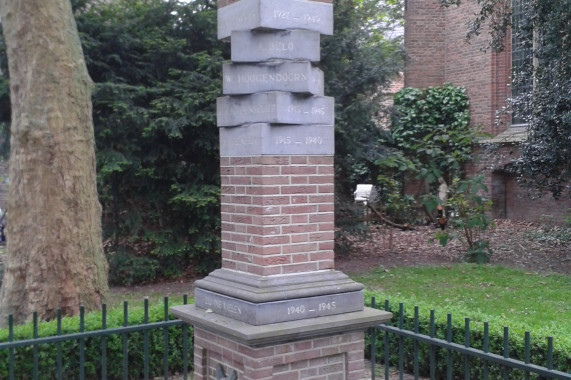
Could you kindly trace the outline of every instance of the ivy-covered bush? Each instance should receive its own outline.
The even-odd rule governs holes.
[[[429,87],[424,89],[404,88],[395,94],[394,103],[394,112],[390,131],[394,146],[403,153],[405,158],[409,160],[412,165],[405,165],[404,169],[408,171],[414,166],[417,175],[431,183],[442,177],[449,183],[452,177],[460,171],[460,164],[472,159],[472,144],[479,134],[478,130],[469,125],[468,97],[464,87],[446,84],[442,86]]]
[[[128,332],[128,379],[143,379],[144,369],[144,331]],[[150,378],[162,376],[164,351],[164,329],[148,329],[148,365]],[[123,355],[122,334],[106,335],[106,353],[107,379],[122,379],[123,367]],[[183,368],[183,325],[168,327],[168,368],[171,373],[181,373]],[[85,352],[85,378],[101,379],[101,336],[84,338]],[[66,340],[61,343],[62,363],[62,379],[78,379],[80,365],[78,340]],[[56,369],[58,343],[36,345],[37,353],[39,379],[53,379]],[[34,345],[14,348],[15,379],[32,379],[34,360]],[[102,325],[102,317],[100,311],[84,315],[84,331],[100,330]],[[123,310],[118,308],[108,311],[106,321],[107,330],[123,326]],[[79,316],[62,318],[61,335],[79,333]],[[15,326],[13,340],[31,339],[33,335],[33,324],[29,322],[23,325]],[[57,321],[38,322],[38,337],[55,336],[57,331]],[[149,307],[148,323],[164,321],[164,304],[159,303]],[[2,349],[0,353],[0,379],[8,379],[9,353],[8,349]],[[144,308],[133,308],[128,312],[128,325],[142,324],[144,320]],[[193,368],[192,327],[188,325],[188,371]],[[0,329],[0,342],[8,342],[8,329]]]
[[[452,342],[463,345],[465,341],[465,316],[470,316],[470,346],[481,350],[483,346],[483,330],[482,325],[486,320],[489,324],[489,352],[503,356],[503,327],[509,324],[509,358],[524,361],[525,357],[524,335],[526,330],[525,326],[481,313],[469,311],[459,306],[445,312],[452,314]],[[414,331],[414,309],[411,305],[417,305],[419,309],[419,333],[429,336],[430,328],[430,309],[434,309],[434,305],[415,299],[396,299],[390,298],[390,310],[393,314],[391,325],[397,326],[399,318],[399,302],[407,303],[403,309],[403,329]],[[554,337],[553,358],[553,369],[565,372],[571,370],[571,337],[563,333]],[[536,329],[530,333],[530,363],[547,367],[547,338],[548,334],[540,329]],[[418,343],[418,349],[419,371],[421,376],[430,376],[430,356],[429,345],[425,343]],[[414,345],[411,339],[404,338],[403,343],[404,366],[407,372],[412,372],[414,367]],[[447,372],[446,361],[446,349],[436,348],[436,379],[446,379]],[[452,378],[457,379],[464,378],[464,356],[457,352],[452,353]],[[446,314],[436,312],[435,317],[435,338],[446,339],[447,319]],[[389,366],[398,366],[398,337],[394,334],[390,334],[389,347]],[[477,379],[482,378],[483,361],[470,357],[469,365],[471,378]],[[376,329],[376,361],[380,363],[384,361],[383,341],[384,333]],[[385,297],[375,292],[366,291],[365,296],[366,306],[371,306],[371,297],[375,297],[377,301],[376,308],[382,308]],[[489,379],[496,379],[501,378],[501,366],[489,364]],[[516,379],[524,378],[523,371],[511,370],[510,377]],[[367,344],[367,354],[370,358],[370,344]],[[539,379],[542,377],[531,377]]]

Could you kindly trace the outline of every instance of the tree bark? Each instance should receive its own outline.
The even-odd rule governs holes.
[[[80,303],[88,310],[98,309],[108,295],[107,266],[101,242],[101,207],[97,198],[94,136],[91,97],[92,82],[88,74],[77,29],[69,0],[0,0],[0,13],[7,51],[9,66],[12,116],[7,228],[7,256],[5,264],[3,284],[0,290],[0,324],[6,324],[8,314],[13,314],[16,323],[26,321],[35,310],[42,319],[54,318],[59,307],[64,315],[77,314]]]

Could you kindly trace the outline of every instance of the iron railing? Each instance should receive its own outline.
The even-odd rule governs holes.
[[[166,296],[159,315],[150,316],[148,300],[145,300],[140,322],[130,323],[128,304],[124,303],[120,321],[108,322],[109,315],[104,304],[100,314],[87,329],[85,313],[82,307],[75,327],[63,326],[61,312],[57,314],[54,334],[46,336],[35,314],[27,338],[15,338],[15,327],[10,317],[7,340],[0,342],[0,378],[14,379],[132,379],[161,377],[166,380],[172,373],[177,372],[177,378],[188,379],[192,365],[192,327],[180,320],[170,318],[168,310],[169,302]],[[412,328],[405,328],[403,306],[401,302],[398,309],[398,316],[393,323],[375,326],[369,330],[372,378],[375,379],[376,361],[384,364],[384,379],[394,378],[394,374],[389,374],[389,365],[396,369],[399,379],[403,379],[405,373],[412,373],[417,380],[421,375],[433,379],[571,379],[571,374],[553,369],[553,338],[548,336],[544,367],[531,363],[532,351],[529,332],[525,332],[523,361],[510,356],[510,344],[508,327],[504,328],[502,353],[490,353],[491,342],[487,324],[485,322],[478,349],[471,341],[470,319],[465,319],[463,345],[453,341],[452,315],[448,314],[443,336],[438,337],[433,309],[430,314],[427,332],[420,333],[418,307],[415,307]],[[389,311],[389,302],[385,301],[384,309]],[[379,351],[378,339],[383,342]],[[374,297],[371,305],[375,307]]]
[[[481,349],[471,347],[470,337],[472,333],[469,318],[465,318],[464,329],[464,345],[452,342],[453,330],[451,313],[447,314],[445,337],[439,338],[435,336],[435,320],[434,309],[430,311],[428,335],[420,333],[418,307],[414,307],[413,326],[411,330],[404,327],[404,306],[400,302],[398,312],[398,319],[395,326],[389,323],[373,327],[369,331],[372,380],[376,379],[376,360],[384,363],[384,379],[394,378],[396,372],[401,380],[406,373],[412,373],[417,380],[421,375],[432,379],[481,379],[485,380],[494,379],[571,379],[571,374],[553,369],[553,337],[547,337],[547,350],[545,367],[530,363],[531,351],[529,330],[524,333],[524,361],[510,357],[509,332],[508,326],[503,328],[502,354],[490,353],[490,338],[488,322],[484,322],[481,338]],[[377,336],[379,332],[382,338],[382,357],[377,356]],[[461,364],[456,366],[453,357],[460,357]],[[389,311],[389,301],[385,300],[384,310]],[[404,345],[407,340],[413,346],[405,349]],[[437,363],[437,354],[442,360],[444,365]],[[372,306],[375,307],[375,299],[372,297]],[[396,354],[391,359],[391,350]],[[389,370],[391,365],[395,366],[393,371]],[[404,363],[407,358],[411,358],[410,362]],[[422,347],[423,355],[419,354]]]
[[[184,379],[189,378],[189,364],[192,352],[191,341],[192,336],[188,324],[178,319],[170,319],[168,310],[169,302],[165,296],[162,318],[153,315],[154,321],[150,318],[148,299],[144,300],[141,323],[130,324],[128,304],[124,301],[121,326],[109,328],[107,307],[103,304],[100,316],[97,320],[100,324],[97,329],[86,330],[84,308],[80,307],[78,326],[74,327],[77,332],[63,333],[61,311],[57,311],[55,335],[47,336],[39,336],[39,328],[37,313],[33,315],[31,338],[15,340],[13,318],[9,316],[7,341],[0,343],[0,378],[17,379],[103,379],[112,379],[153,378],[162,372],[162,377],[166,380],[173,371],[179,372]],[[177,336],[176,351],[172,348],[173,327]],[[176,363],[176,368],[168,368],[172,361]],[[161,368],[157,368],[158,361],[162,361]],[[185,295],[182,303],[188,303]],[[173,355],[177,355],[177,360],[173,360]]]

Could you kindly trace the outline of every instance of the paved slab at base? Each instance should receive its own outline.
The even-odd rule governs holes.
[[[250,30],[261,28],[266,28],[278,30],[297,29],[313,30],[325,35],[333,35],[333,5],[327,3],[303,0],[242,0],[218,9],[218,39],[224,39],[230,37],[233,31]]]
[[[220,157],[272,155],[334,155],[334,126],[330,125],[275,125],[264,123],[257,123],[236,127],[220,128]]]
[[[236,31],[232,32],[231,41],[231,60],[234,62],[262,62],[275,59],[296,60],[307,60],[312,62],[316,62],[320,61],[320,36],[319,32],[308,30],[264,31]]]
[[[192,305],[182,305],[169,308],[170,312],[178,318],[190,324],[211,332],[222,335],[228,338],[252,347],[258,347],[290,342],[310,338],[366,329],[366,328],[389,321],[392,317],[392,313],[370,308],[366,308],[362,311],[323,317],[305,319],[301,320],[256,326],[211,312]]]

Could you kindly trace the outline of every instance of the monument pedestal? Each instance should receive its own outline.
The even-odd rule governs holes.
[[[217,124],[220,128],[221,214],[221,239],[222,267],[195,284],[195,304],[171,307],[171,313],[194,326],[194,379],[273,380],[309,379],[316,380],[362,380],[364,375],[364,329],[390,320],[391,313],[364,307],[362,286],[334,269],[334,99],[323,95],[323,73],[311,64],[319,60],[319,35],[333,33],[333,15],[332,0],[224,0],[219,2],[218,33],[220,39],[232,39],[232,63],[225,64],[223,77],[224,95],[217,101]]]
[[[218,379],[221,367],[228,378],[234,370],[237,379],[244,380],[342,379],[349,380],[362,380],[364,376],[364,330],[371,326],[388,321],[391,317],[391,313],[369,308],[350,313],[256,326],[214,313],[209,310],[199,308],[193,305],[171,307],[171,313],[194,326],[194,380]]]

